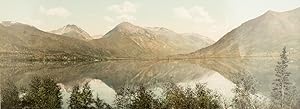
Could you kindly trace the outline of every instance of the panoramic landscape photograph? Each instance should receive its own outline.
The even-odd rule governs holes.
[[[0,105],[0,109],[300,109],[300,0],[150,0],[0,0]]]

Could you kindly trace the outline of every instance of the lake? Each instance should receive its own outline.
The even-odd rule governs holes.
[[[65,91],[64,95],[69,96],[67,92],[76,84],[81,84],[85,81],[91,81],[90,84],[95,94],[101,95],[105,101],[112,103],[115,92],[113,91],[125,86],[133,86],[141,84],[154,88],[163,86],[160,84],[167,82],[173,82],[186,87],[191,87],[197,83],[206,83],[208,88],[212,89],[223,95],[232,96],[231,90],[235,85],[230,81],[234,80],[236,74],[242,71],[253,75],[257,80],[259,84],[258,89],[263,95],[268,96],[270,92],[272,81],[274,77],[274,70],[277,60],[279,59],[270,57],[254,57],[243,58],[219,58],[197,59],[167,60],[114,60],[102,62],[22,62],[2,62],[0,67],[1,77],[1,82],[5,82],[8,78],[13,80],[18,86],[26,86],[34,75],[50,75],[56,78]],[[289,67],[289,71],[292,72],[292,80],[296,84],[300,84],[300,63],[299,59],[290,59]]]

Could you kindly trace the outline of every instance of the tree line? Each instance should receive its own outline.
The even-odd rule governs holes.
[[[197,84],[195,88],[184,88],[179,86],[172,82],[164,84],[162,96],[158,96],[151,88],[141,85],[134,87],[124,87],[116,91],[117,93],[115,98],[114,105],[110,105],[100,98],[99,96],[93,97],[91,89],[87,81],[81,88],[79,85],[75,85],[72,89],[71,95],[68,102],[68,108],[71,109],[296,109],[300,108],[300,103],[299,96],[297,92],[295,84],[290,80],[291,72],[287,71],[289,60],[288,60],[286,48],[284,47],[280,56],[280,59],[275,67],[274,78],[271,91],[269,98],[259,95],[257,87],[258,83],[250,73],[244,71],[236,75],[236,79],[233,81],[236,85],[232,91],[236,95],[229,101],[222,99],[222,96],[207,88],[205,84]],[[3,85],[1,87],[1,109],[22,109],[26,108],[47,109],[58,109],[62,108],[62,96],[61,89],[58,85],[58,82],[53,78],[49,76],[42,77],[36,76],[31,79],[28,88],[18,88],[12,81],[8,81]]]

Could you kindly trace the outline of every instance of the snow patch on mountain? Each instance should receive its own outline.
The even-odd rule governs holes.
[[[4,26],[10,26],[18,23],[19,22],[11,21],[3,21],[0,23]]]
[[[87,32],[77,26],[73,24],[69,24],[65,26],[56,30],[50,31],[50,32],[55,34],[62,35],[70,37],[84,40],[88,40],[93,39]]]

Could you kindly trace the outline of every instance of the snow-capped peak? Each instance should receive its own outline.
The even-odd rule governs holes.
[[[70,29],[70,30],[83,31],[82,29],[73,24],[69,24],[63,27],[64,30]]]
[[[77,26],[73,24],[69,24],[65,26],[56,30],[50,31],[53,33],[60,35],[68,36],[74,38],[86,40],[91,39],[93,38],[85,31]]]
[[[270,10],[269,10],[262,15],[264,16],[273,16],[279,13],[279,12],[274,11]]]
[[[17,24],[19,22],[11,21],[3,21],[0,23],[4,26],[9,26]]]
[[[69,24],[65,26],[64,26],[61,32],[66,33],[72,31],[87,35],[89,36],[89,34],[82,29],[77,26],[73,24]]]

